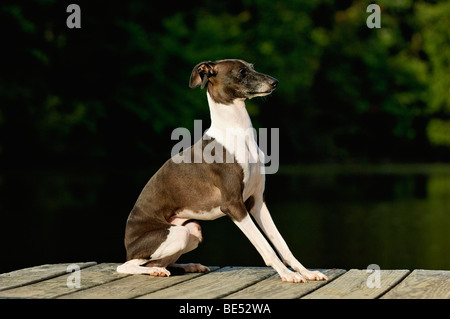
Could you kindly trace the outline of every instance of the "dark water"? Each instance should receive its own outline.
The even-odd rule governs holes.
[[[370,264],[377,264],[382,268],[412,269],[416,268],[439,269],[450,269],[450,166],[397,166],[383,167],[357,167],[319,166],[288,169],[267,177],[266,200],[276,224],[294,254],[305,266],[313,268],[365,268]],[[69,170],[0,171],[1,253],[0,272],[41,264],[79,261],[120,262],[124,260],[123,234],[126,218],[142,188],[154,170],[85,170]],[[185,262],[200,262],[207,265],[264,265],[262,259],[244,236],[227,217],[201,223],[205,241],[197,249],[181,258]]]

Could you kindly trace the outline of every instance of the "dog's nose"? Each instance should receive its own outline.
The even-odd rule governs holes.
[[[270,82],[269,80],[269,85],[270,85],[275,89],[277,86],[279,82],[277,79],[273,78],[271,78]]]

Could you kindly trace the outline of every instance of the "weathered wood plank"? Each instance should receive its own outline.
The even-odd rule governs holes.
[[[225,299],[294,299],[299,298],[315,290],[324,285],[328,284],[335,279],[346,272],[346,270],[340,269],[330,269],[326,270],[320,270],[328,277],[328,281],[312,281],[302,284],[294,283],[283,283],[277,273],[272,276],[253,285],[243,289],[225,297]]]
[[[406,299],[450,299],[450,271],[428,270],[414,270],[411,274],[406,277],[403,281],[385,294],[381,299],[399,299],[397,298]]]
[[[275,272],[271,267],[254,267],[250,268],[240,267],[225,267],[217,271],[212,272],[204,276],[164,289],[139,297],[143,299],[161,299],[165,298],[182,299],[212,299],[224,297],[239,290],[254,284],[273,275]]]
[[[371,288],[367,285],[367,279],[374,274],[367,273],[367,270],[362,270],[352,269],[335,280],[324,286],[303,297],[305,299],[338,299],[342,298],[349,299],[372,299],[378,297],[390,289],[403,279],[409,272],[409,270],[380,270],[380,288],[375,287]]]
[[[341,269],[322,270],[330,279],[325,282],[310,282],[303,284],[295,284],[283,283],[273,269],[269,267],[210,267],[213,271],[206,274],[193,273],[193,274],[174,275],[168,278],[164,278],[141,275],[125,275],[116,272],[117,263],[103,263],[98,265],[94,262],[75,263],[81,268],[80,277],[81,288],[67,288],[67,279],[74,273],[68,273],[67,268],[71,263],[38,266],[15,271],[0,275],[0,298],[142,298],[180,298],[185,299],[208,298],[243,298],[247,299],[280,298],[371,298],[450,298],[450,271],[430,270],[415,270],[411,273],[407,270],[380,270],[379,275],[380,288],[370,288],[367,283],[369,276],[377,276],[364,270],[353,269],[347,272]]]
[[[63,275],[16,288],[7,290],[0,292],[0,297],[17,298],[53,298],[85,289],[96,286],[125,277],[127,275],[116,273],[116,267],[120,264],[116,263],[104,263],[80,270],[80,288],[69,288],[67,284],[67,279],[74,273],[66,273]]]
[[[32,267],[18,270],[14,271],[8,273],[0,274],[0,291],[4,290],[18,287],[34,283],[48,279],[65,274],[67,274],[67,267],[74,263],[65,263],[61,264],[49,264]],[[96,262],[80,262],[76,263],[80,268],[84,268],[96,265]]]
[[[175,275],[168,277],[157,277],[146,275],[133,275],[98,286],[88,289],[62,296],[61,299],[126,299],[135,298],[139,296],[160,290],[189,280],[197,277],[204,276],[204,273],[188,273],[181,275]],[[213,271],[219,269],[219,267],[208,267]]]

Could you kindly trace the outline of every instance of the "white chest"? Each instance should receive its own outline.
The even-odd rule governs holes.
[[[257,192],[262,192],[264,188],[264,176],[261,172],[261,166],[264,161],[264,155],[258,146],[256,140],[256,131],[252,126],[251,121],[246,109],[243,101],[236,101],[235,104],[229,105],[218,104],[212,101],[208,93],[208,98],[211,114],[211,125],[206,134],[212,137],[225,148],[232,157],[226,159],[227,162],[232,162],[237,163],[243,168],[243,179],[244,189],[243,196],[244,200]]]

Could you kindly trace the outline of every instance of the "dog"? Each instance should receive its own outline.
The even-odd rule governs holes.
[[[284,282],[304,282],[308,280],[327,280],[326,276],[318,271],[311,271],[305,268],[293,255],[274,224],[264,199],[265,176],[260,168],[264,155],[257,145],[255,137],[250,135],[243,136],[242,132],[251,131],[252,125],[244,100],[271,94],[278,85],[278,80],[268,75],[256,72],[252,64],[239,59],[226,59],[213,62],[205,61],[196,65],[191,73],[189,85],[191,89],[196,87],[207,88],[207,97],[211,118],[211,126],[202,138],[188,149],[168,160],[154,175],[144,187],[127,219],[125,232],[126,262],[117,267],[117,272],[131,274],[149,274],[155,276],[171,276],[167,267],[181,268],[187,272],[208,272],[209,268],[200,264],[176,264],[177,259],[182,255],[196,248],[203,240],[200,226],[195,220],[211,220],[224,216],[229,216],[251,242],[262,257],[267,266],[272,266]],[[201,152],[194,152],[199,148],[203,150],[208,149],[222,150],[222,161],[207,161]],[[278,258],[274,250],[252,220],[250,213],[278,252],[283,261]],[[175,157],[188,155],[195,157],[195,161],[187,163]],[[246,152],[237,152],[235,140],[244,146]],[[288,269],[285,265],[290,265],[295,271]],[[224,161],[232,157],[234,161]]]

